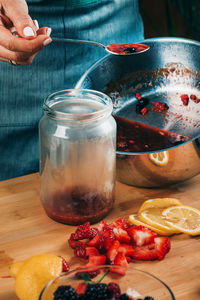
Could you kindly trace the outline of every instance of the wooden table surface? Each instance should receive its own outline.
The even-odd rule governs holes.
[[[33,174],[26,176],[0,182],[0,300],[17,300],[14,291],[14,280],[11,278],[4,278],[8,273],[8,268],[11,263],[21,261],[33,255],[40,253],[52,253],[63,256],[67,261],[73,256],[73,250],[69,248],[67,241],[71,232],[75,230],[75,227],[65,225],[55,222],[47,217],[40,203],[39,192],[39,174]],[[180,234],[170,237],[171,243],[171,250],[167,255],[164,260],[160,261],[139,262],[131,263],[137,268],[152,273],[160,278],[170,286],[174,293],[177,300],[200,300],[200,237],[191,237],[184,234]],[[162,197],[174,197],[180,199],[183,204],[190,205],[200,209],[200,174],[189,181],[163,189],[148,189],[131,187],[117,182],[116,187],[116,200],[114,208],[110,214],[104,219],[109,222],[121,217],[127,218],[129,214],[136,213],[143,201],[151,198]]]

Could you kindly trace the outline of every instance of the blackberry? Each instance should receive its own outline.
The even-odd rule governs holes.
[[[129,300],[130,299],[128,295],[127,294],[123,294],[120,296],[120,300]]]
[[[115,299],[117,300],[120,299],[121,292],[120,288],[118,284],[113,282],[110,282],[108,285],[108,289],[110,292],[110,296]]]
[[[146,98],[140,98],[142,99],[138,100],[139,101],[139,105],[143,107],[145,107],[149,104],[149,100]]]
[[[141,98],[136,105],[136,113],[140,113],[141,115],[141,110],[147,106],[149,102],[150,101],[146,98]]]
[[[88,284],[86,289],[84,295],[87,300],[106,300],[110,299],[110,293],[109,289],[108,289],[106,284],[96,283],[98,284]]]
[[[124,49],[124,52],[127,53],[134,53],[135,52],[135,48],[133,47],[128,47]]]
[[[78,300],[78,296],[75,290],[70,286],[59,286],[55,292],[54,293],[54,300]]]
[[[149,296],[147,296],[143,299],[146,300],[153,300],[155,299]]]

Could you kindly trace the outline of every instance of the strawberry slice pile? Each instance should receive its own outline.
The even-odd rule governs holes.
[[[104,221],[100,222],[96,228],[91,228],[89,222],[79,226],[75,232],[71,234],[69,241],[68,240],[70,247],[74,249],[74,255],[81,258],[88,259],[87,266],[94,266],[107,264],[116,265],[127,267],[131,260],[162,260],[169,251],[170,249],[170,241],[168,237],[159,237],[155,232],[150,229],[140,225],[140,226],[131,225],[125,219],[121,218],[110,224],[108,224]],[[112,271],[123,275],[125,274],[124,270],[113,267]]]

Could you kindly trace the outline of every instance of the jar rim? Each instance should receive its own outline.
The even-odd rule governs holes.
[[[43,109],[50,117],[65,120],[77,121],[81,121],[92,120],[100,118],[100,117],[110,115],[113,109],[113,104],[111,98],[107,95],[99,91],[94,90],[90,89],[81,89],[75,88],[73,89],[68,89],[57,91],[48,95],[46,99],[44,100]],[[73,99],[73,103],[80,103],[80,101],[86,99],[88,96],[88,100],[99,102],[103,107],[98,110],[94,111],[85,113],[73,113],[60,111],[56,109],[56,105],[60,101],[69,99]],[[75,97],[78,97],[78,102],[76,101]]]

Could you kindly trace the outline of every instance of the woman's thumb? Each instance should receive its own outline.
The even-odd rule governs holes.
[[[18,33],[21,37],[30,38],[32,38],[36,36],[36,28],[31,18],[28,13],[28,8],[26,3],[25,0],[14,0],[16,1],[10,0],[5,0],[7,1],[3,1],[3,6],[5,13],[9,18],[12,22]]]

